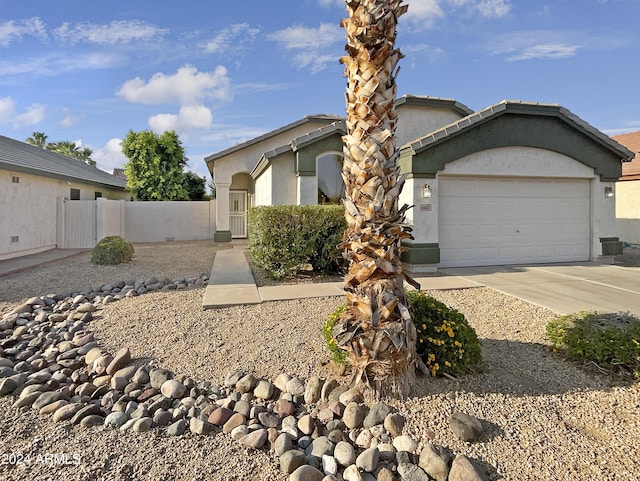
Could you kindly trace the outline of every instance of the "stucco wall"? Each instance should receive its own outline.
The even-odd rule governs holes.
[[[215,231],[215,201],[184,201],[180,202],[130,202],[125,205],[125,226],[124,237],[131,242],[156,242],[170,240],[203,240],[212,238]]]
[[[255,181],[255,189],[254,206],[261,206],[272,205],[272,191],[273,165],[269,165]]]
[[[80,189],[80,200],[93,200],[96,192],[101,192],[103,197],[114,198],[129,198],[128,193],[115,189],[72,181],[68,182],[62,180],[0,169],[0,260],[42,251],[57,247],[57,213],[56,198],[61,197],[70,198],[70,188]],[[11,236],[19,236],[19,242],[11,243]],[[12,183],[12,176],[19,177],[19,183]]]
[[[409,105],[402,105],[397,108],[398,120],[396,134],[396,145],[400,146],[416,139],[442,127],[460,119],[462,115],[454,111],[448,109],[428,108]]]
[[[615,187],[616,217],[617,230],[620,240],[634,244],[640,244],[640,180],[636,181],[632,181],[616,182]]]
[[[291,205],[296,203],[296,193],[297,187],[296,178],[294,170],[295,156],[294,152],[288,152],[275,159],[272,164],[272,177],[271,181],[272,199],[272,205]]]

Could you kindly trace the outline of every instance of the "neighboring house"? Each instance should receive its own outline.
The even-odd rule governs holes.
[[[623,164],[622,175],[616,185],[616,213],[618,232],[619,237],[623,241],[634,244],[640,244],[640,131],[614,136],[614,140],[623,145],[633,152],[635,156],[631,162]]]
[[[112,174],[114,176],[118,178],[123,179],[126,183],[127,179],[126,174],[125,175],[125,170],[122,168],[114,168]]]
[[[405,96],[396,101],[398,121],[396,134],[401,172],[409,175],[399,202],[416,206],[407,213],[416,240],[407,243],[408,251],[403,256],[407,269],[414,274],[432,271],[440,267],[472,266],[595,260],[612,254],[616,248],[615,201],[609,195],[621,172],[622,162],[632,158],[632,153],[559,105],[504,100],[476,113],[452,99]],[[246,236],[246,205],[312,204],[333,201],[341,195],[340,167],[345,129],[343,119],[331,116],[312,116],[205,158],[216,185],[223,185],[217,196],[217,242]]]
[[[102,197],[110,199],[129,199],[130,195],[126,190],[126,182],[103,171],[72,158],[5,137],[0,135],[0,260],[43,251],[56,247],[58,241],[60,224],[59,220],[61,204],[65,200],[92,200]]]

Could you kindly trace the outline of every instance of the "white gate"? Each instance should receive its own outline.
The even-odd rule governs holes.
[[[58,242],[58,247],[65,248],[93,248],[97,242],[96,213],[96,201],[92,200],[65,200],[63,202],[63,209],[64,211],[62,220],[63,224],[62,228],[63,234],[62,242]]]
[[[229,196],[230,196],[229,200],[230,210],[229,215],[230,229],[232,238],[247,238],[247,191],[230,191]]]

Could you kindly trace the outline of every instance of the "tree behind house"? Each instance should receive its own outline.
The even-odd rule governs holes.
[[[91,166],[96,167],[96,162],[91,157],[93,150],[85,146],[81,150],[76,143],[72,141],[48,142],[48,136],[41,132],[33,132],[31,137],[26,139],[26,143],[40,148],[45,149],[73,158]]]
[[[149,201],[162,201],[185,200],[189,198],[188,192],[185,186],[185,177],[183,170],[187,162],[182,145],[177,134],[173,131],[166,131],[161,136],[151,131],[134,132],[130,130],[122,143],[122,152],[129,159],[125,166],[125,174],[127,178],[127,188],[138,200]]]

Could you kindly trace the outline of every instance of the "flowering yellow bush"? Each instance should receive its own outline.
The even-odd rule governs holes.
[[[443,373],[458,375],[466,373],[474,366],[480,364],[482,359],[480,344],[474,329],[468,323],[463,314],[447,306],[434,298],[419,291],[407,292],[409,310],[417,330],[417,352],[433,377]]]
[[[417,332],[417,352],[433,377],[444,373],[459,375],[466,373],[474,366],[480,364],[482,359],[480,344],[474,329],[469,325],[463,314],[447,306],[434,298],[418,291],[407,293],[408,306]],[[346,352],[338,346],[332,332],[334,326],[344,311],[346,306],[342,306],[329,316],[322,330],[327,346],[337,364],[344,364],[348,362]]]

